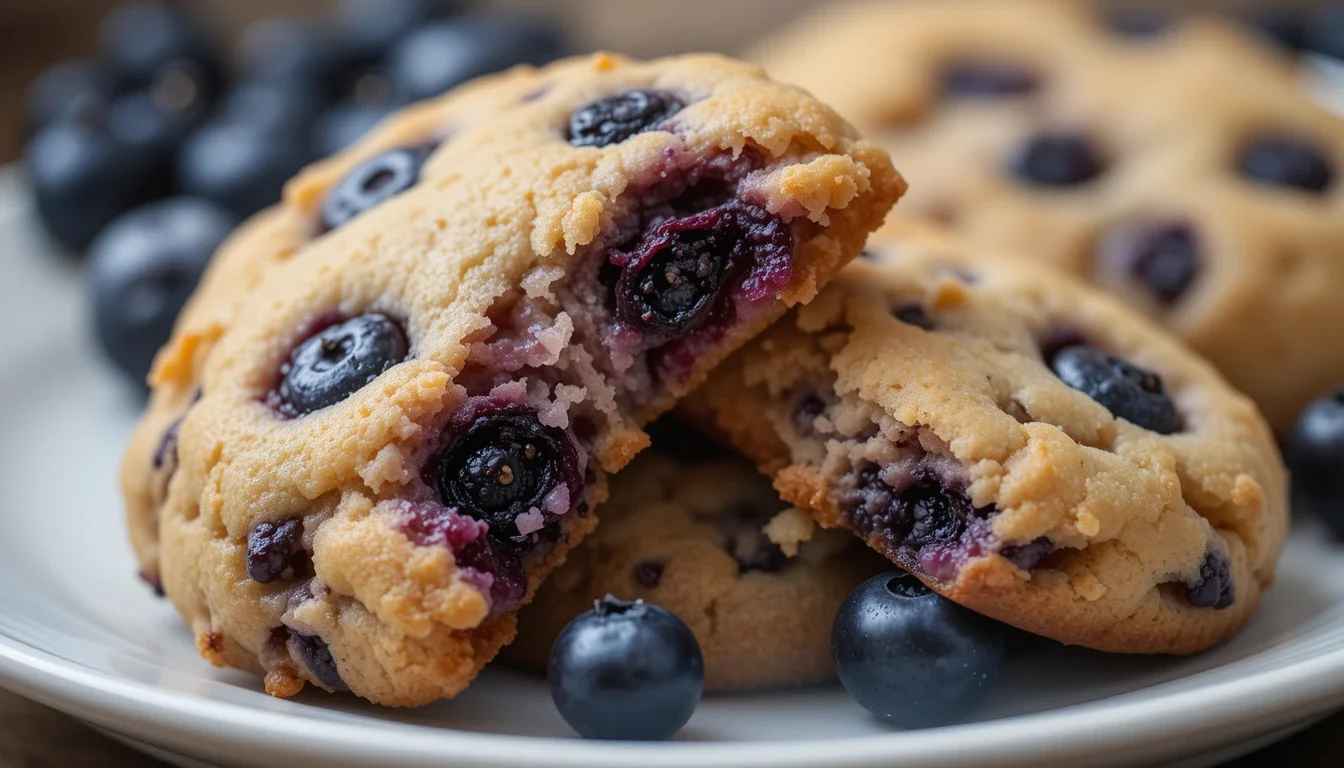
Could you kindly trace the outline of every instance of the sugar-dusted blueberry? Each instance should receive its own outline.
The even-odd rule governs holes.
[[[660,341],[682,337],[709,319],[719,307],[726,289],[743,269],[760,270],[776,262],[790,263],[792,252],[792,236],[784,222],[756,206],[732,200],[719,206],[684,217],[668,219],[643,236],[631,253],[614,252],[610,258],[622,268],[616,287],[616,318]],[[742,286],[749,299],[758,299],[771,286],[750,284]]]
[[[952,60],[941,72],[942,90],[946,96],[979,98],[1018,96],[1031,93],[1039,87],[1040,79],[1033,69],[1016,62],[975,59]]]
[[[103,56],[110,63],[120,82],[128,88],[147,87],[168,67],[190,70],[199,80],[204,91],[212,97],[223,87],[224,69],[219,55],[203,27],[186,4],[156,0],[126,3],[116,8],[105,17],[99,29],[99,41]]]
[[[939,596],[908,573],[894,572],[875,576],[855,589],[839,610],[832,627],[832,653],[838,675],[847,692],[865,709],[899,726],[917,728],[947,725],[961,720],[989,695],[1004,665],[1006,641],[1003,626]]]
[[[388,150],[365,160],[348,173],[327,195],[322,204],[322,224],[327,229],[337,228],[362,213],[409,189],[417,183],[421,168],[432,151],[430,147],[418,146]]]
[[[444,452],[438,469],[437,484],[444,503],[489,524],[494,537],[506,541],[534,533],[544,525],[544,512],[556,515],[568,512],[569,502],[561,509],[548,509],[547,497],[560,487],[571,504],[578,491],[576,449],[564,430],[542,425],[533,409],[515,404],[485,405],[476,407],[451,427],[457,433]]]
[[[1182,420],[1159,375],[1091,346],[1071,346],[1060,350],[1050,363],[1055,374],[1067,385],[1084,393],[1109,410],[1113,415],[1160,434],[1174,434],[1183,428]]]
[[[1247,180],[1261,185],[1293,188],[1314,193],[1323,192],[1333,184],[1335,174],[1332,162],[1315,143],[1304,138],[1284,135],[1267,135],[1255,139],[1244,148],[1237,162],[1238,171]]]
[[[258,523],[249,533],[247,545],[246,568],[249,577],[258,583],[269,583],[278,579],[288,570],[299,568],[307,556],[301,545],[303,522],[296,518],[277,523],[265,522]]]
[[[405,333],[395,321],[380,313],[369,313],[329,326],[301,343],[282,367],[278,394],[282,409],[293,415],[300,416],[341,402],[396,364],[406,359],[410,347]]]
[[[291,631],[286,645],[292,656],[302,664],[309,673],[314,682],[326,689],[333,691],[347,690],[347,686],[340,675],[337,662],[334,658],[328,643],[320,636]]]
[[[520,64],[544,64],[562,55],[565,47],[558,30],[550,24],[537,19],[515,19],[486,15],[467,15],[432,22],[418,27],[393,48],[388,57],[388,70],[397,93],[404,101],[415,101],[437,95],[469,79]]]
[[[665,609],[639,601],[628,603],[609,596],[568,624],[556,639],[550,655],[548,680],[555,705],[566,722],[585,739],[662,740],[672,737],[691,718],[703,694],[704,668],[702,650],[687,624]]]
[[[1231,575],[1230,564],[1226,556],[1217,552],[1209,551],[1201,562],[1199,573],[1193,581],[1187,583],[1186,596],[1191,605],[1200,608],[1225,609],[1234,604],[1236,597],[1235,584]]]
[[[1099,257],[1141,285],[1161,304],[1170,305],[1183,297],[1198,278],[1202,264],[1202,250],[1199,235],[1194,225],[1186,220],[1170,220],[1135,224],[1121,227],[1102,238]]]
[[[55,122],[38,131],[25,147],[24,160],[38,215],[47,232],[60,244],[76,251],[85,248],[104,227],[119,215],[150,198],[153,192],[154,167],[149,157],[103,130],[72,121]]]
[[[1299,416],[1286,445],[1285,457],[1291,472],[1293,500],[1293,509],[1305,511],[1321,520],[1335,536],[1344,538],[1344,387],[1311,402]]]
[[[1070,187],[1084,184],[1097,178],[1105,171],[1106,161],[1092,141],[1081,134],[1065,132],[1049,132],[1032,137],[1010,157],[1009,168],[1013,175],[1024,182],[1038,187]]]
[[[678,98],[666,92],[649,90],[630,90],[594,101],[573,113],[569,121],[568,140],[574,146],[604,147],[622,142],[639,133],[657,129],[685,106]]]
[[[25,124],[28,131],[35,131],[49,123],[65,120],[71,120],[87,124],[97,124],[117,92],[115,79],[104,64],[88,60],[79,60],[58,64],[42,72],[28,88],[25,106]]]
[[[110,224],[93,243],[88,254],[95,337],[103,353],[131,381],[143,384],[157,350],[168,341],[177,315],[190,296],[218,246],[238,222],[235,216],[205,200],[176,196],[135,209]]]
[[[215,120],[198,130],[185,141],[177,157],[177,182],[182,191],[214,201],[241,217],[245,217],[279,201],[284,183],[301,169],[311,157],[306,138],[269,132],[259,125],[225,117]]]

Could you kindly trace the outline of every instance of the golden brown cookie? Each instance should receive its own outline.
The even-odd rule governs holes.
[[[1229,637],[1251,616],[1274,571],[1287,529],[1286,476],[1269,429],[1254,405],[1174,339],[1118,302],[1044,266],[992,253],[920,227],[898,225],[868,246],[875,257],[854,262],[811,304],[794,312],[719,368],[682,408],[694,418],[721,431],[770,474],[785,501],[808,507],[823,526],[848,528],[938,592],[983,614],[1059,641],[1117,652],[1193,652]]]
[[[603,525],[583,542],[540,589],[535,600],[520,612],[518,637],[501,656],[541,672],[546,669],[552,643],[567,623],[606,595],[660,605],[683,619],[696,635],[704,656],[706,691],[734,691],[812,684],[834,679],[830,647],[831,626],[836,613],[853,587],[890,566],[842,531],[815,530],[809,514],[787,506],[748,461],[724,451],[670,452],[659,441],[611,482],[611,497],[599,510]]]
[[[151,372],[152,401],[125,459],[123,479],[132,536],[146,578],[160,585],[188,621],[207,660],[266,673],[268,691],[290,696],[309,682],[391,705],[415,705],[459,693],[514,632],[514,612],[596,522],[591,509],[605,497],[605,479],[648,443],[640,427],[701,381],[713,365],[793,305],[807,300],[856,252],[905,187],[886,156],[802,90],[769,82],[757,68],[717,56],[689,56],[645,63],[598,55],[492,77],[398,114],[353,149],[308,169],[288,185],[282,204],[254,218],[226,243]]]
[[[1299,85],[1292,63],[1228,21],[1192,16],[1140,35],[1118,33],[1086,4],[1057,0],[916,0],[831,4],[764,44],[756,55],[774,77],[806,87],[888,149],[914,191],[896,214],[940,218],[979,243],[1050,262],[1118,295],[1191,345],[1259,404],[1276,430],[1285,431],[1305,403],[1344,380],[1344,347],[1321,343],[1321,329],[1344,326],[1344,305],[1335,296],[1344,274],[1344,120],[1319,107]]]

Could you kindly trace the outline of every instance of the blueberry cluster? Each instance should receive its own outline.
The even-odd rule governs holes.
[[[470,78],[521,63],[543,64],[565,52],[557,28],[538,19],[514,19],[467,12],[465,0],[344,0],[335,19],[274,18],[259,20],[246,29],[234,60],[226,56],[187,4],[144,0],[115,8],[100,25],[98,58],[62,63],[41,74],[30,86],[24,119],[29,135],[24,160],[39,216],[52,239],[73,252],[89,250],[98,337],[112,362],[130,378],[142,382],[155,350],[167,340],[174,319],[222,238],[242,219],[279,200],[283,183],[309,162],[342,149],[399,106],[438,94]],[[402,172],[422,160],[413,148]]]

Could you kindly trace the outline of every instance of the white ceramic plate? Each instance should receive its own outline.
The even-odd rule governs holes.
[[[264,696],[257,680],[243,673],[211,668],[198,657],[190,635],[170,607],[138,583],[123,535],[115,480],[118,457],[139,406],[98,359],[88,340],[79,271],[53,254],[33,226],[18,178],[10,172],[0,179],[0,478],[0,683],[180,764],[270,765],[527,766],[967,765],[1109,764],[1164,761],[1193,756],[1200,765],[1241,752],[1344,704],[1344,552],[1331,550],[1313,528],[1296,529],[1281,568],[1281,580],[1249,627],[1232,642],[1210,653],[1185,659],[1118,657],[1047,645],[1015,655],[993,696],[967,724],[918,732],[894,732],[867,715],[837,687],[707,699],[676,741],[664,744],[595,743],[574,739],[551,705],[544,681],[491,669],[462,697],[416,710],[384,710],[347,697],[310,693],[289,702]]]

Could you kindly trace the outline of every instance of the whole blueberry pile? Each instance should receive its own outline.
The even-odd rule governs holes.
[[[23,156],[38,216],[52,240],[74,253],[87,253],[91,266],[97,336],[108,358],[133,381],[143,382],[155,350],[166,342],[176,316],[223,237],[242,219],[278,201],[284,182],[311,161],[343,149],[403,104],[437,95],[466,80],[521,63],[543,64],[565,53],[558,28],[535,18],[510,18],[469,12],[466,0],[344,0],[333,19],[278,17],[256,21],[244,31],[235,55],[228,57],[187,3],[145,0],[116,7],[101,23],[97,58],[60,63],[38,76],[29,88],[24,118],[28,139]]]

